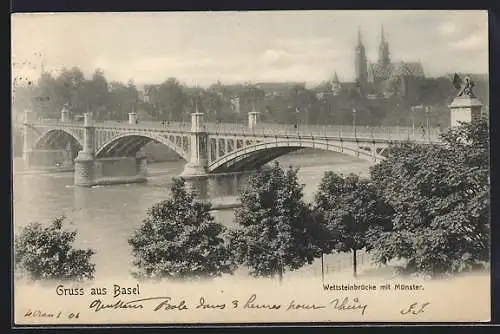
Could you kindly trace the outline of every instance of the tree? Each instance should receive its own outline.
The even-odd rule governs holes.
[[[63,281],[70,280],[77,280],[92,279],[95,271],[95,265],[90,262],[90,258],[96,253],[90,249],[75,249],[72,245],[78,232],[63,230],[64,217],[59,217],[53,221],[50,225],[45,227],[39,223],[32,223],[23,228],[19,234],[15,237],[15,266],[22,276],[26,276],[33,280],[47,280],[54,279]]]
[[[60,110],[66,101],[59,94],[59,89],[57,81],[49,72],[43,72],[40,77],[36,86],[34,95],[31,99],[33,110],[42,117],[47,118],[60,118]]]
[[[390,154],[387,159],[372,168],[371,173],[372,178],[379,188],[383,189],[384,195],[395,210],[390,231],[382,233],[375,242],[374,251],[376,262],[385,263],[393,259],[404,259],[406,263],[403,269],[409,273],[414,272],[435,276],[455,273],[476,268],[489,260],[489,236],[490,230],[489,203],[489,167],[488,128],[486,118],[448,130],[443,136],[444,145],[425,146],[408,143],[390,148]]]
[[[155,95],[155,100],[151,101],[156,105],[160,112],[160,117],[164,119],[181,120],[187,103],[187,98],[185,93],[181,84],[177,79],[173,78],[168,78],[166,81],[159,85]]]
[[[236,223],[240,226],[231,232],[230,243],[238,263],[247,265],[251,269],[250,274],[254,276],[275,277],[277,274],[281,282],[285,270],[296,270],[320,255],[320,249],[314,242],[315,230],[316,226],[311,218],[310,210],[303,200],[302,185],[299,185],[297,178],[297,170],[291,167],[285,172],[276,161],[272,168],[263,168],[259,170],[249,178],[247,187],[242,191],[241,198],[242,206],[235,211]]]
[[[211,204],[195,200],[194,195],[185,189],[185,181],[181,178],[174,180],[171,188],[172,198],[155,204],[148,211],[147,216],[141,226],[128,241],[133,248],[134,264],[139,270],[133,274],[137,277],[150,278],[187,279],[212,278],[225,273],[231,273],[235,268],[230,252],[227,248],[223,238],[225,230],[223,225],[215,222],[210,213]]]
[[[133,106],[131,96],[133,96],[133,88],[122,83],[113,81],[109,86],[109,97],[107,107],[109,116],[115,120],[128,120],[128,113],[132,111]]]
[[[91,80],[86,80],[84,85],[85,87],[85,94],[88,100],[89,110],[93,112],[94,119],[108,119],[113,118],[106,113],[106,106],[108,102],[109,98],[108,82],[107,81],[102,70],[96,69],[92,76]]]
[[[63,69],[59,76],[56,79],[56,94],[57,100],[61,107],[56,110],[59,112],[64,104],[69,103],[72,113],[77,114],[82,114],[88,111],[90,107],[85,90],[85,78],[83,72],[77,67],[73,67],[70,69]]]
[[[353,252],[353,275],[357,277],[357,251],[365,248],[368,252],[371,248],[370,239],[388,227],[392,213],[392,208],[386,203],[373,183],[366,179],[360,179],[355,173],[344,177],[333,172],[326,172],[320,184],[319,189],[315,196],[315,208],[320,212],[326,233],[323,244],[323,251],[328,254],[333,250],[340,252]]]
[[[127,98],[125,102],[126,106],[129,108],[129,112],[137,112],[137,110],[139,102],[139,93],[135,84],[133,80],[129,80],[127,83],[127,90],[128,94]]]

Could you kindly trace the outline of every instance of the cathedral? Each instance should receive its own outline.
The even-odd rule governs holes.
[[[355,49],[355,65],[356,83],[361,93],[369,98],[374,98],[383,97],[387,98],[393,95],[397,95],[404,96],[408,94],[408,90],[411,85],[412,79],[425,77],[421,62],[392,62],[390,57],[389,44],[385,39],[383,27],[381,29],[381,38],[378,53],[378,61],[375,63],[369,63],[367,59],[364,46],[362,42],[361,32],[358,29],[358,40]]]

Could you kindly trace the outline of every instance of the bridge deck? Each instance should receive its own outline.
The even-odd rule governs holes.
[[[443,129],[439,128],[429,128],[429,130],[416,127],[379,127],[357,126],[323,125],[300,125],[296,126],[288,124],[266,123],[259,123],[251,130],[246,123],[205,123],[205,129],[211,136],[234,136],[268,138],[302,138],[306,139],[317,138],[337,140],[390,142],[395,141],[409,141],[421,143],[440,142],[440,135]],[[167,124],[151,121],[142,121],[137,124],[130,124],[126,122],[110,121],[97,122],[93,123],[96,128],[147,131],[175,133],[186,133],[191,131],[191,123],[171,122]],[[83,127],[83,122],[63,122],[51,120],[41,120],[33,123],[35,125],[61,127]]]

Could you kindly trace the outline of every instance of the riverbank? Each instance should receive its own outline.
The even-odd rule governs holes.
[[[222,197],[218,198],[215,198],[211,200],[206,201],[211,203],[212,211],[219,210],[228,210],[235,209],[241,207],[241,202],[238,197]]]
[[[58,167],[45,167],[43,168],[37,168],[26,170],[19,171],[15,171],[14,174],[19,175],[41,175],[50,174],[65,173],[74,172],[74,167],[62,167],[64,168]]]
[[[147,177],[141,176],[122,176],[118,177],[108,177],[97,179],[95,182],[95,186],[104,186],[115,185],[126,184],[143,183],[147,182]]]

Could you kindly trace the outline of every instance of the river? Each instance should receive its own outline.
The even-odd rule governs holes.
[[[129,277],[133,268],[131,250],[127,240],[144,219],[147,209],[154,203],[167,198],[172,177],[179,175],[183,168],[184,161],[177,161],[148,164],[149,179],[147,183],[82,188],[73,186],[73,173],[31,174],[23,170],[22,159],[16,158],[14,162],[13,189],[14,215],[14,231],[30,222],[36,221],[48,224],[53,218],[63,215],[68,217],[69,227],[79,232],[74,246],[92,248],[97,252],[92,259],[96,265],[96,278],[117,277]],[[290,165],[299,167],[299,182],[304,184],[304,200],[311,201],[325,171],[331,170],[341,173],[351,172],[367,176],[369,171],[369,163],[358,159],[332,152],[313,152],[309,151],[298,154],[291,154],[277,159],[284,168]],[[245,177],[235,180],[235,176],[221,176],[209,184],[209,198],[219,201],[223,198],[236,198],[239,188],[245,181]],[[228,227],[234,226],[233,218],[234,209],[212,211],[216,220]],[[332,267],[340,258],[349,262],[349,253],[324,258]],[[318,274],[318,260],[313,264],[303,269]]]

